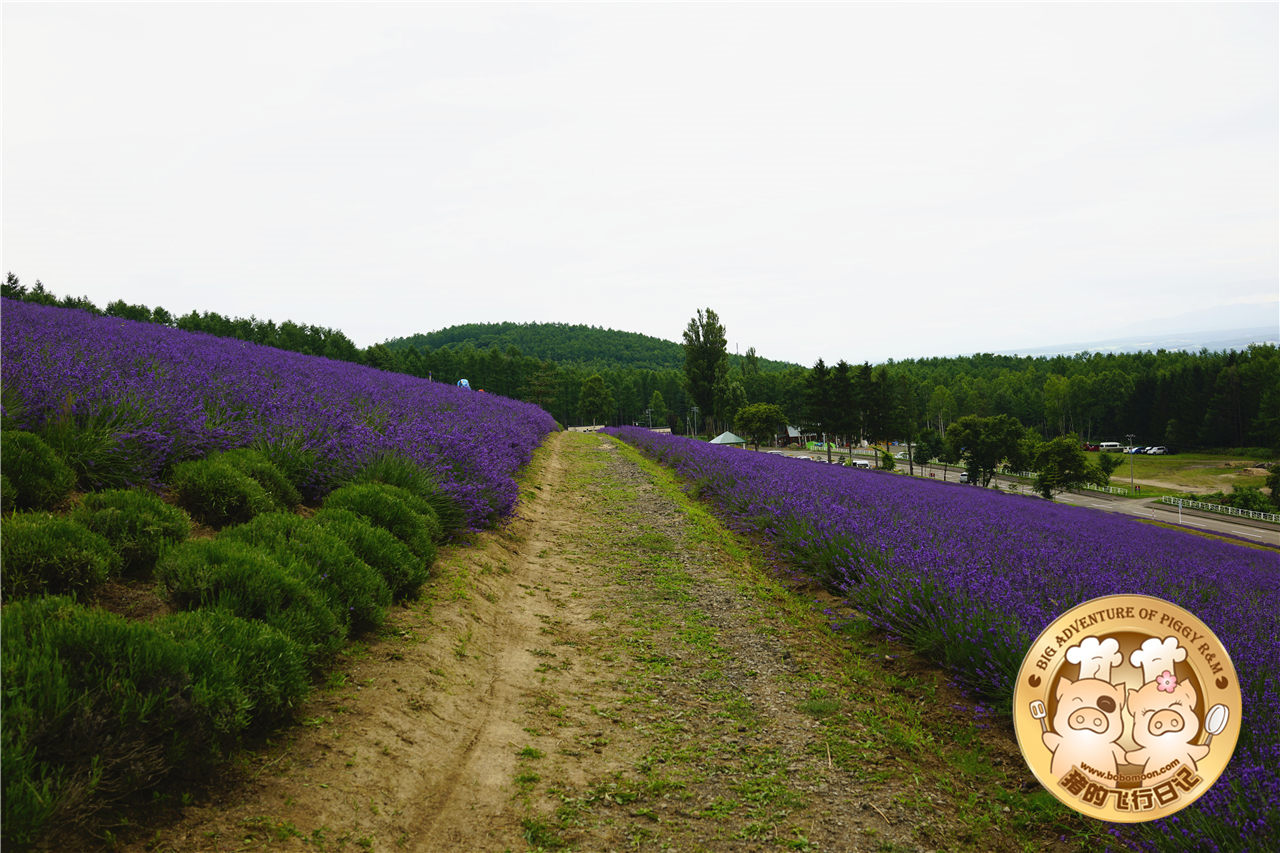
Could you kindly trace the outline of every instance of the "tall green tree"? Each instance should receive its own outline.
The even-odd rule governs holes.
[[[753,403],[745,406],[738,411],[735,421],[735,425],[742,435],[756,445],[757,451],[761,442],[770,441],[786,426],[786,415],[778,405],[763,403]]]
[[[1025,430],[1017,420],[1008,415],[985,417],[966,415],[956,420],[947,429],[947,440],[956,450],[964,462],[971,482],[979,483],[984,487],[988,486],[995,472],[1002,462],[1011,457],[1016,457],[1024,451],[1020,445],[1025,436]]]
[[[917,465],[924,466],[937,457],[940,461],[945,451],[945,440],[931,429],[922,432],[914,447],[912,460]]]
[[[855,437],[860,431],[860,413],[856,393],[854,368],[842,359],[830,370],[829,381],[829,396],[831,403],[831,429],[836,435],[841,436],[852,452]]]
[[[893,433],[892,438],[907,444],[907,456],[910,474],[914,474],[913,446],[917,438],[924,415],[925,403],[922,397],[918,380],[906,373],[897,373],[892,379],[890,399],[890,422]]]
[[[538,406],[549,412],[553,412],[558,395],[560,381],[554,366],[546,362],[539,362],[535,368],[527,375],[524,386],[521,390],[521,398]]]
[[[400,360],[397,354],[382,344],[377,344],[368,348],[365,352],[365,364],[372,367],[388,371],[398,371],[400,364]]]
[[[1060,435],[1066,434],[1068,417],[1071,409],[1070,380],[1063,376],[1056,374],[1050,374],[1043,382],[1042,394],[1045,422]]]
[[[803,409],[804,420],[812,430],[825,433],[830,429],[834,406],[832,401],[831,372],[822,358],[819,358],[809,372],[805,381],[803,395],[804,404]]]
[[[115,300],[107,304],[105,311],[106,315],[142,322],[151,322],[153,316],[152,309],[144,305],[132,305],[120,300]]]
[[[1101,481],[1098,485],[1108,485],[1113,474],[1124,462],[1124,457],[1118,454],[1100,453],[1096,464],[1101,476]]]
[[[1089,463],[1082,448],[1081,440],[1076,435],[1066,435],[1041,443],[1035,450],[1031,464],[1036,473],[1034,488],[1044,499],[1051,499],[1057,493],[1090,484],[1102,486],[1109,482],[1109,472],[1104,472],[1099,466]],[[1103,459],[1112,458],[1104,454]]]
[[[25,298],[28,292],[26,286],[21,284],[19,277],[9,271],[6,275],[6,280],[0,287],[0,296],[12,299],[21,300]]]
[[[736,376],[733,370],[725,378],[715,385],[715,416],[718,423],[723,426],[729,427],[734,423],[737,413],[747,402],[746,394],[742,384]]]
[[[927,415],[931,425],[936,424],[937,433],[940,437],[945,435],[946,426],[956,415],[956,402],[953,394],[946,386],[936,385],[930,395],[927,407]]]
[[[655,389],[652,393],[649,401],[647,417],[650,426],[655,425],[659,427],[666,425],[668,416],[668,409],[664,398],[660,391]]]
[[[601,374],[595,373],[583,381],[579,395],[578,408],[579,416],[585,424],[591,425],[608,423],[616,405],[612,394]]]
[[[683,334],[685,386],[693,403],[699,407],[703,421],[714,417],[716,409],[716,385],[726,379],[729,365],[725,330],[715,311],[709,308],[698,309],[694,318],[690,320]]]
[[[870,371],[865,393],[865,437],[873,444],[884,443],[887,447],[889,442],[898,437],[899,415],[895,405],[896,389],[894,379],[885,365],[880,365]]]

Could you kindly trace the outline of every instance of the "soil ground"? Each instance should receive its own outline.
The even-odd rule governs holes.
[[[1090,830],[1034,783],[1005,723],[973,706],[938,673],[889,643],[850,613],[838,631],[817,592],[782,585],[752,549],[680,492],[669,475],[605,435],[559,433],[550,437],[525,474],[517,517],[506,528],[442,550],[437,574],[423,599],[394,610],[380,635],[348,649],[331,676],[274,742],[246,752],[226,773],[197,792],[165,796],[142,818],[115,828],[107,846],[126,851],[330,850],[334,851],[719,850],[1079,850]]]

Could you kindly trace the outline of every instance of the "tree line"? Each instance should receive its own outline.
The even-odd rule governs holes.
[[[1046,438],[1075,433],[1087,442],[1114,441],[1188,449],[1253,447],[1280,450],[1280,349],[1271,344],[1255,344],[1241,351],[1201,352],[1082,353],[1074,356],[1022,357],[983,354],[964,357],[920,359],[854,368],[842,362],[828,369],[820,359],[809,372],[806,401],[809,419],[840,435],[860,430],[863,437],[906,439],[929,430],[942,437],[951,423],[967,415],[982,417],[1008,416]]]
[[[352,362],[363,362],[362,351],[341,331],[322,327],[285,321],[280,323],[254,318],[229,318],[214,312],[194,312],[177,317],[162,307],[151,308],[141,304],[129,304],[122,300],[112,301],[101,309],[85,296],[59,298],[47,290],[39,280],[30,289],[10,271],[0,289],[0,295],[13,299],[47,305],[83,310],[101,316],[111,316],[134,321],[155,323],[184,330],[243,340],[292,351]]]
[[[742,357],[728,352],[725,328],[712,308],[699,309],[689,321],[680,344],[637,334],[564,324],[475,324],[358,348],[340,331],[298,323],[226,317],[210,311],[175,317],[164,309],[115,301],[100,310],[84,297],[56,298],[39,283],[28,289],[11,272],[2,288],[4,296],[200,331],[452,383],[466,377],[473,388],[528,401],[543,407],[562,424],[634,424],[710,434],[735,427],[747,406],[776,405],[789,425],[852,442],[927,441],[928,433],[944,439],[949,426],[962,418],[1007,416],[1044,439],[1073,434],[1088,442],[1110,440],[1190,449],[1255,447],[1280,450],[1280,349],[1267,343],[1223,352],[1086,353],[1051,357],[978,355],[855,364],[819,360],[810,368],[761,358],[752,347]]]
[[[1114,441],[1188,449],[1253,447],[1280,451],[1280,349],[1270,344],[1254,344],[1241,351],[1094,353],[1049,357],[978,355],[855,365],[841,360],[830,366],[821,358],[808,370],[775,372],[764,377],[742,366],[730,367],[709,352],[723,349],[724,332],[713,310],[698,311],[685,333],[687,387],[707,410],[730,425],[739,402],[777,404],[791,424],[847,442],[917,441],[928,435],[945,438],[952,423],[969,416],[983,418],[1006,417],[1044,439],[1076,434],[1084,442]]]

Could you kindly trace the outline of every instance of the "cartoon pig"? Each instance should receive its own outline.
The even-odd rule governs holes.
[[[1063,677],[1056,687],[1057,704],[1052,731],[1043,732],[1042,738],[1045,745],[1053,754],[1050,772],[1059,778],[1075,765],[1101,781],[1108,781],[1107,773],[1112,774],[1111,781],[1125,757],[1124,750],[1116,743],[1123,731],[1121,712],[1124,702],[1124,687],[1096,678],[1082,678],[1075,682]]]
[[[1176,761],[1193,769],[1210,751],[1210,746],[1191,744],[1200,730],[1200,722],[1194,711],[1196,694],[1191,682],[1178,680],[1171,672],[1165,671],[1156,680],[1144,684],[1140,689],[1128,691],[1127,706],[1134,719],[1132,736],[1139,748],[1125,754],[1129,763],[1144,766],[1144,786],[1153,785],[1173,776],[1177,769]],[[1148,772],[1159,775],[1145,777]]]

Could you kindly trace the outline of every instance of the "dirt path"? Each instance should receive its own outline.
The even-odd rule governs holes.
[[[338,850],[443,851],[675,849],[679,850],[983,850],[1054,846],[1062,829],[1041,825],[1057,813],[1009,809],[1033,785],[1007,733],[988,734],[941,678],[858,630],[845,637],[826,630],[826,617],[770,579],[747,549],[676,492],[666,476],[602,435],[560,434],[551,437],[527,473],[517,519],[504,530],[443,551],[428,598],[394,612],[381,636],[351,649],[281,740],[247,757],[210,791],[157,813],[147,826],[122,830],[116,849],[135,851]]]

